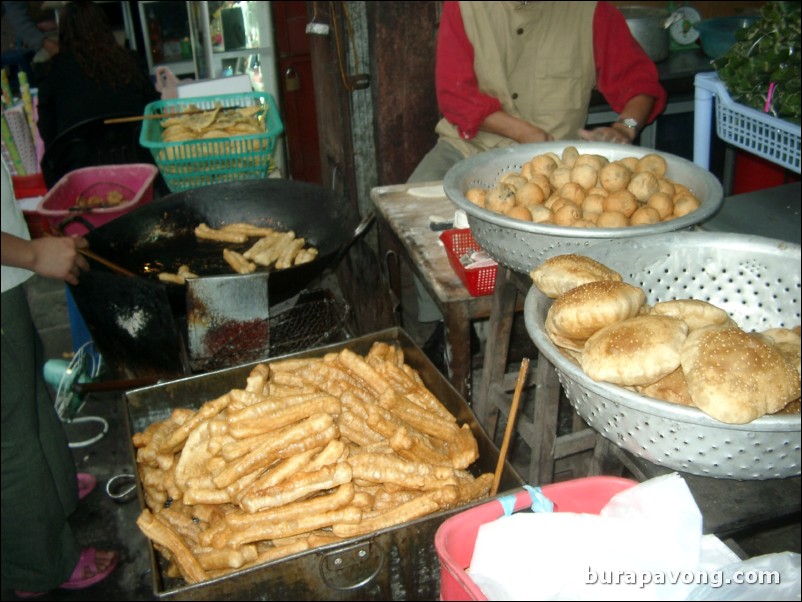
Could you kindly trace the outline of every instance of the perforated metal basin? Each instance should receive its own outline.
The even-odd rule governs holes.
[[[527,273],[550,255],[574,252],[588,245],[604,240],[628,239],[688,229],[714,215],[720,208],[723,201],[723,192],[720,182],[709,172],[681,157],[636,146],[607,143],[562,142],[519,145],[485,152],[462,161],[449,170],[444,179],[444,189],[449,199],[466,212],[471,230],[477,242],[499,263],[517,272]],[[577,228],[521,221],[482,208],[467,200],[464,193],[472,187],[490,188],[496,185],[500,177],[506,173],[520,171],[523,165],[537,155],[552,151],[561,156],[564,149],[570,145],[575,146],[580,154],[599,154],[612,161],[628,157],[641,157],[655,152],[666,160],[668,169],[666,177],[689,188],[701,202],[700,208],[685,216],[658,224],[620,228]]]
[[[592,380],[579,366],[564,356],[550,340],[544,329],[544,321],[552,301],[533,286],[527,295],[524,311],[527,330],[539,350],[555,367],[568,399],[581,417],[593,428],[623,449],[657,464],[696,475],[746,480],[792,477],[800,474],[800,415],[765,416],[745,425],[724,424],[695,408],[677,405],[644,396],[618,386]],[[651,237],[612,241],[588,246],[582,253],[618,271],[626,282],[641,287],[647,295],[647,303],[685,298],[708,301],[727,311],[740,327],[748,331],[761,331],[775,327],[791,328],[800,324],[800,246],[770,239],[734,234],[679,232]]]

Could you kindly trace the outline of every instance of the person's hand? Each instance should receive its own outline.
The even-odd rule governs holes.
[[[34,250],[33,263],[30,269],[41,276],[63,280],[68,283],[74,285],[78,284],[80,273],[89,269],[89,264],[83,255],[79,254],[78,249],[88,248],[88,241],[82,237],[54,236],[45,236],[31,241]]]
[[[517,141],[522,144],[529,143],[553,141],[554,139],[552,135],[546,131],[536,126],[529,124],[527,128],[523,128],[517,137]]]
[[[593,129],[581,129],[577,132],[581,139],[596,142],[609,142],[625,144],[630,144],[635,140],[628,137],[628,134],[613,127],[600,127]]]
[[[518,117],[513,116],[503,111],[499,110],[486,117],[482,123],[481,129],[498,135],[506,137],[520,144],[529,143],[551,141],[555,138],[548,132]]]

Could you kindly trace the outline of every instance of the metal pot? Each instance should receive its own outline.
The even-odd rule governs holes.
[[[639,43],[651,60],[656,63],[666,59],[669,53],[669,35],[665,24],[669,16],[668,11],[657,8],[647,7],[631,6],[629,7],[621,7],[620,10],[626,19],[627,24],[633,36]]]

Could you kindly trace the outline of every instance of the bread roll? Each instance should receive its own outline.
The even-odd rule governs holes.
[[[694,405],[712,417],[729,424],[746,424],[764,415],[777,412],[800,395],[800,381],[798,372],[779,350],[759,336],[751,336],[737,327],[708,326],[691,332],[684,343],[681,355],[681,364]]]
[[[590,378],[623,386],[634,386],[651,384],[667,376],[679,368],[681,350],[688,333],[688,327],[684,322],[670,317],[654,315],[643,315],[608,325],[589,337],[585,345],[581,359],[581,367]]]
[[[802,340],[799,334],[794,330],[783,328],[773,328],[760,333],[769,340],[800,373],[802,373]]]
[[[575,254],[565,254],[552,257],[546,260],[529,273],[536,287],[550,298],[555,299],[573,288],[590,282],[601,281],[623,281],[620,274],[597,261],[587,256]]]
[[[605,326],[636,316],[645,301],[645,293],[638,287],[619,281],[594,281],[571,289],[554,301],[547,314],[545,325],[547,333],[555,333],[560,336],[579,340],[586,339]]]
[[[667,402],[685,406],[692,407],[693,404],[682,369],[678,367],[675,371],[652,384],[641,386],[637,388],[638,392],[644,395]]]
[[[727,325],[734,326],[735,324],[725,310],[705,301],[693,299],[680,299],[656,303],[652,309],[652,313],[673,317],[685,321],[691,331],[702,327],[714,325]]]

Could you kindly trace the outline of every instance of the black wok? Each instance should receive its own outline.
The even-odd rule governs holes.
[[[225,247],[244,252],[255,240],[239,245],[198,240],[193,231],[201,222],[216,228],[235,222],[245,222],[284,231],[292,230],[320,252],[316,261],[271,273],[271,298],[277,300],[291,296],[321,273],[354,236],[358,218],[348,202],[329,190],[309,183],[277,179],[264,179],[220,184],[171,194],[157,201],[140,207],[87,234],[92,251],[138,274],[155,279],[158,272],[176,272],[181,264],[186,264],[195,273],[202,276],[232,274],[234,270],[223,260],[222,251]]]
[[[139,208],[89,232],[86,237],[93,252],[137,274],[134,278],[114,274],[101,264],[90,261],[92,268],[72,290],[76,303],[102,355],[118,379],[149,375],[170,376],[189,373],[184,342],[186,299],[184,287],[160,282],[157,277],[159,271],[177,272],[180,265],[185,264],[198,276],[229,275],[234,272],[221,256],[224,247],[245,251],[256,239],[242,245],[198,240],[193,232],[201,222],[216,229],[230,223],[243,222],[284,231],[292,230],[320,253],[315,261],[286,269],[271,271],[269,278],[269,297],[271,306],[296,295],[341,257],[361,231],[359,217],[347,201],[329,190],[313,184],[279,179],[264,179],[220,184],[171,194]],[[177,325],[166,324],[166,315],[172,315]]]

